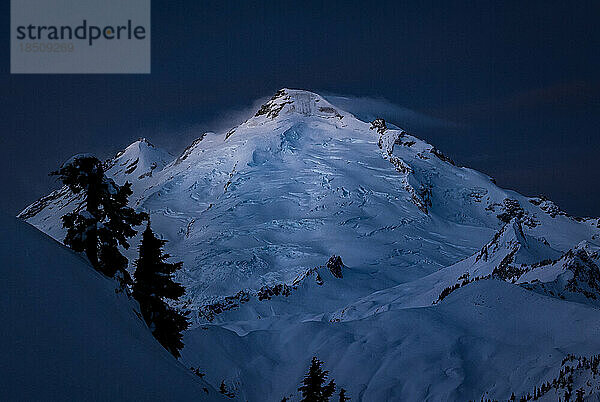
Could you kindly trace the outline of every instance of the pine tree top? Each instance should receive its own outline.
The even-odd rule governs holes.
[[[326,402],[333,394],[335,390],[335,383],[332,379],[327,385],[324,385],[327,380],[328,375],[328,371],[322,369],[323,362],[314,357],[313,356],[308,372],[303,379],[302,386],[298,388],[303,397],[302,401],[307,402]]]

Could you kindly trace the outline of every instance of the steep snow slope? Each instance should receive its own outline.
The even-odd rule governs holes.
[[[281,89],[247,121],[225,133],[204,133],[179,156],[169,161],[162,152],[138,142],[107,163],[108,172],[119,184],[129,179],[133,184],[132,205],[151,214],[153,228],[168,240],[167,251],[185,263],[179,279],[185,284],[196,327],[188,333],[184,357],[190,365],[201,365],[214,382],[225,378],[241,397],[259,401],[265,394],[276,400],[295,388],[312,354],[328,350],[321,358],[330,363],[359,400],[394,400],[400,395],[415,399],[478,398],[489,389],[501,398],[509,388],[527,389],[568,353],[587,353],[596,346],[593,327],[576,326],[582,332],[570,333],[545,313],[539,313],[538,329],[528,322],[540,312],[555,309],[570,325],[575,316],[592,323],[596,318],[595,304],[599,229],[598,219],[573,219],[544,197],[531,198],[497,187],[489,176],[457,165],[439,150],[399,128],[387,128],[384,121],[363,122],[310,91]],[[19,216],[60,241],[64,236],[59,217],[82,204],[63,188],[36,202]],[[533,335],[550,340],[536,348],[509,350],[512,344],[495,335],[498,326],[518,324],[518,330],[501,335],[526,346]],[[485,294],[486,289],[498,297],[466,317],[460,309],[472,309],[465,297],[478,289]],[[421,381],[418,370],[409,373],[387,357],[388,353],[410,368],[415,361],[401,356],[422,357],[433,369]],[[470,363],[461,359],[461,373],[455,381],[455,361],[429,351],[429,344],[418,339],[428,339],[444,353],[479,356]],[[269,373],[281,367],[287,378],[278,384],[257,379],[261,369]],[[334,253],[344,260],[340,275],[325,265]],[[500,380],[496,387],[490,378],[511,375],[513,365],[529,375]],[[353,375],[360,375],[364,365],[368,377],[360,387],[349,384]],[[507,364],[486,367],[483,361],[496,355]],[[394,353],[406,343],[412,348],[399,357]],[[549,352],[553,358],[547,361],[533,356]],[[464,341],[474,336],[481,350]],[[490,325],[474,335],[473,326]],[[357,339],[374,339],[367,347]],[[516,283],[511,285],[487,277]],[[336,355],[354,357],[339,360]],[[372,356],[373,364],[363,365]]]
[[[115,284],[97,273],[80,257],[28,225],[13,218],[1,216],[0,221],[3,233],[0,249],[2,276],[0,283],[0,313],[2,317],[2,363],[0,367],[0,394],[3,400],[104,400],[221,400],[220,395],[209,385],[193,375],[158,344],[133,310],[134,306],[124,295],[115,293]]]

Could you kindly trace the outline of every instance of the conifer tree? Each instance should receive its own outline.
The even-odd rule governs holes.
[[[176,357],[180,356],[179,351],[183,348],[182,333],[189,325],[186,314],[168,304],[165,299],[176,301],[184,294],[185,290],[182,285],[173,281],[173,273],[182,267],[182,262],[169,263],[165,262],[170,256],[162,252],[166,240],[158,239],[153,232],[148,221],[147,227],[143,233],[139,249],[139,257],[135,262],[136,270],[134,274],[133,297],[139,302],[142,316],[155,337],[163,347]]]
[[[302,393],[302,402],[327,402],[333,394],[335,390],[335,383],[333,379],[326,385],[325,385],[328,375],[328,371],[325,371],[320,367],[324,364],[315,357],[313,357],[308,372],[303,380],[303,385],[297,389]]]
[[[345,402],[350,400],[352,398],[347,397],[346,394],[346,390],[343,388],[342,387],[339,393],[339,402]]]
[[[81,211],[77,210],[62,217],[63,227],[68,230],[63,243],[76,251],[84,252],[95,269],[110,277],[118,277],[122,284],[130,283],[130,277],[126,270],[128,262],[119,250],[119,246],[129,249],[128,239],[134,236],[137,232],[133,227],[141,224],[148,216],[144,213],[138,213],[128,206],[128,197],[132,194],[130,182],[120,187],[104,175],[104,169],[101,161],[94,157],[85,155],[74,157],[51,175],[56,175],[75,194],[83,193],[85,210]]]

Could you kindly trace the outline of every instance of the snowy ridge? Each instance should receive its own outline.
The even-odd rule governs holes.
[[[529,197],[497,187],[488,176],[457,164],[435,147],[399,128],[388,128],[384,121],[364,122],[312,92],[282,88],[248,120],[224,133],[204,133],[177,157],[170,157],[141,140],[107,163],[108,173],[117,183],[133,182],[132,206],[151,214],[153,228],[168,240],[167,251],[185,264],[178,278],[186,287],[195,328],[188,331],[184,359],[195,367],[213,367],[206,377],[218,382],[223,378],[242,400],[278,400],[294,391],[307,361],[316,353],[340,384],[345,384],[354,400],[477,400],[485,393],[506,400],[512,391],[526,391],[569,353],[589,355],[600,346],[593,328],[582,324],[598,320],[595,301],[600,230],[597,219],[573,219],[543,197]],[[59,218],[81,203],[63,189],[39,200],[19,216],[60,241],[64,235]],[[332,255],[342,256],[344,266],[339,276],[325,266]],[[285,375],[281,383],[259,382],[256,372]],[[544,322],[552,319],[549,309],[569,323],[576,318],[582,321],[571,326]],[[488,357],[498,359],[492,369],[483,370]],[[416,367],[413,375],[401,367]],[[532,346],[530,340],[544,340]]]
[[[555,261],[545,261],[540,264],[521,268],[522,273],[515,282],[524,283],[526,288],[540,293],[563,299],[600,306],[600,270],[598,266],[598,249],[584,242],[566,253],[559,259]],[[591,247],[595,251],[590,251]]]

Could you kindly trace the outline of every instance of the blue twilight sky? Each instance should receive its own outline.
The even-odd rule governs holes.
[[[546,194],[571,214],[600,216],[600,176],[598,172],[600,149],[600,1],[507,1],[413,1],[365,2],[347,1],[163,1],[152,1],[152,75],[9,75],[9,0],[0,5],[6,23],[0,29],[3,61],[0,65],[1,181],[4,189],[0,208],[14,214],[57,184],[46,174],[74,153],[92,152],[105,159],[141,136],[176,154],[203,131],[222,128],[224,119],[241,119],[260,100],[282,87],[301,88],[325,94],[359,116],[369,117],[377,113],[437,146],[458,162],[494,176],[500,185],[528,195]]]

